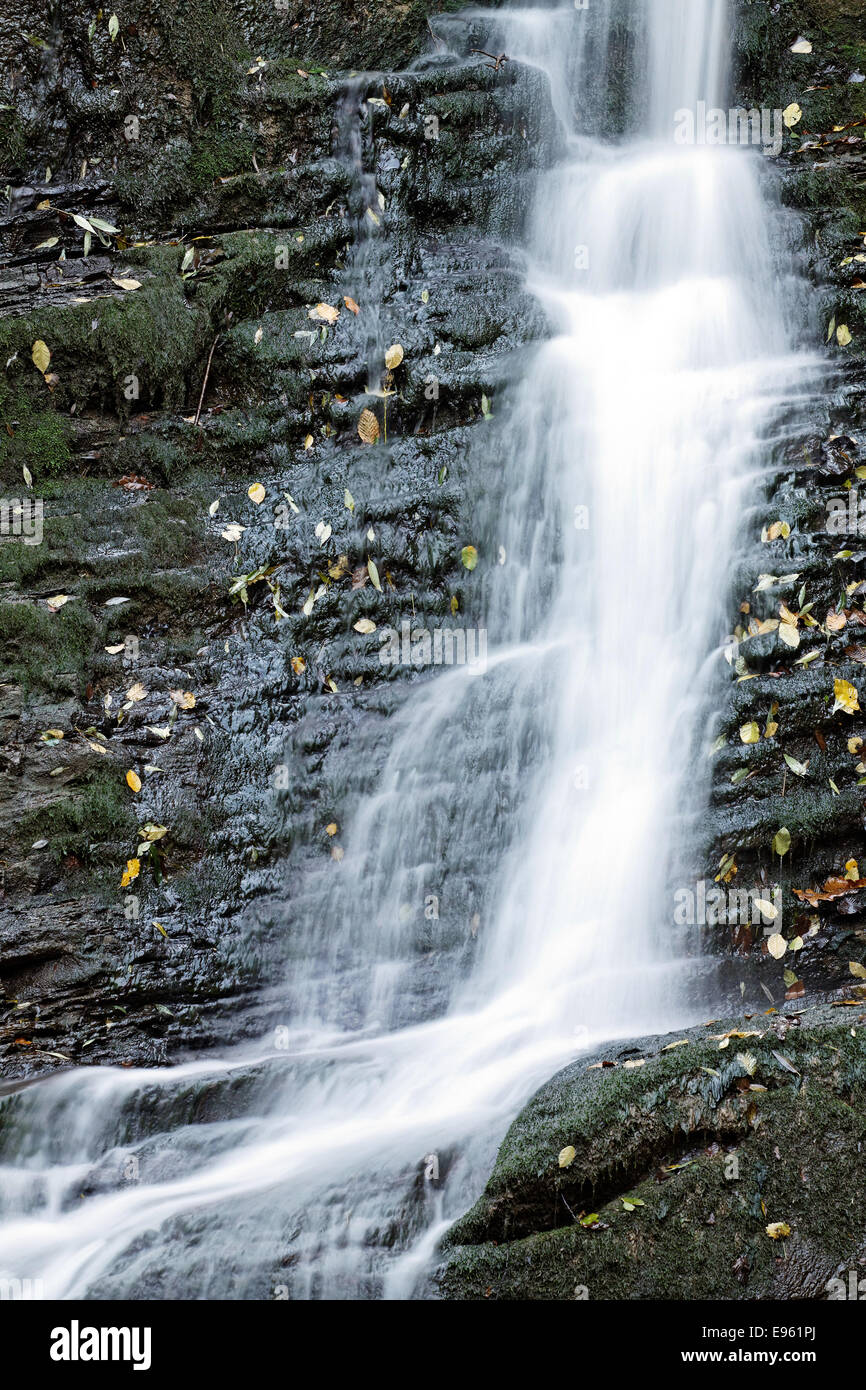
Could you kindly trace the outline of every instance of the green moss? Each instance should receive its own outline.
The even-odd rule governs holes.
[[[185,137],[126,149],[127,165],[114,182],[121,200],[140,217],[159,222],[187,220],[195,198],[219,178],[250,168],[255,146],[253,136],[239,131],[238,114],[242,104],[242,75],[249,62],[249,46],[244,25],[235,6],[222,0],[179,0],[178,5],[161,2],[156,6],[159,32],[164,43],[171,81],[177,79],[188,84],[192,100],[192,125]]]
[[[46,605],[27,602],[7,602],[0,604],[0,646],[4,654],[4,679],[16,682],[27,692],[36,686],[51,690],[63,688],[78,694],[82,684],[82,675],[97,639],[99,626],[82,601],[72,600],[53,614]]]
[[[47,477],[67,472],[72,458],[69,423],[54,410],[39,408],[38,394],[47,394],[47,388],[38,388],[31,397],[23,389],[12,390],[6,382],[0,384],[0,476],[5,482],[19,483],[26,465],[35,481],[40,482]]]
[[[107,303],[101,313],[93,351],[107,371],[115,402],[122,413],[130,408],[125,396],[123,384],[132,375],[138,378],[139,396],[131,409],[140,409],[142,403],[167,409],[183,408],[186,397],[186,375],[199,354],[199,336],[203,326],[200,315],[188,304],[183,291],[183,282],[178,278],[161,277],[155,285],[145,285],[137,293]]]
[[[131,843],[137,823],[129,804],[129,796],[122,774],[118,769],[95,767],[73,784],[68,784],[64,789],[65,795],[54,803],[24,816],[17,830],[23,844],[38,839],[47,839],[50,843],[45,851],[58,860],[72,853],[83,863],[98,862],[97,851],[100,844]]]
[[[131,586],[145,595],[164,590],[188,592],[190,587],[201,588],[200,575],[176,575],[177,569],[194,569],[203,560],[203,525],[213,488],[182,495],[158,490],[143,494],[110,493],[111,510],[106,509],[105,484],[88,479],[72,487],[68,483],[61,499],[64,515],[45,515],[43,541],[39,546],[0,544],[0,582],[31,586],[40,578],[43,587],[76,594],[79,598],[111,596]],[[117,554],[118,536],[122,536],[126,551]],[[182,601],[178,592],[171,606]],[[73,612],[69,604],[63,611]]]
[[[91,603],[101,605],[119,592],[132,599],[122,608],[124,632],[132,625],[158,624],[181,616],[189,616],[193,606],[201,600],[207,584],[207,573],[202,569],[191,568],[156,570],[141,552],[113,559],[81,584],[81,592]]]
[[[848,76],[866,60],[861,6],[858,0],[789,0],[781,6],[768,0],[737,0],[734,9],[734,51],[737,58],[738,75],[748,99],[758,105],[783,108],[793,101],[799,102],[805,115],[795,131],[794,146],[804,130],[827,131],[846,121],[860,119],[866,109],[862,85],[848,83]],[[791,54],[791,46],[800,35],[808,38],[814,47],[811,55]]]
[[[165,41],[171,65],[180,76],[190,80],[198,113],[206,119],[214,120],[232,116],[231,94],[238,81],[238,65],[249,50],[235,7],[223,0],[174,0],[170,3],[161,0],[157,5],[160,31]]]
[[[172,260],[178,263],[183,250],[177,249],[169,256],[163,252],[141,259],[158,273],[152,278],[143,278],[141,290],[117,298],[42,310],[0,323],[0,351],[7,357],[17,352],[19,372],[7,410],[24,397],[32,403],[44,386],[28,365],[33,341],[43,338],[52,353],[51,367],[60,377],[52,398],[54,411],[91,405],[112,407],[123,417],[148,405],[177,410],[186,400],[186,376],[201,351],[207,314],[203,308],[188,304],[182,277],[168,270]],[[60,453],[63,427],[42,421],[30,448],[42,462],[60,470],[69,463],[69,453]]]
[[[27,137],[18,113],[14,110],[1,110],[0,115],[0,167],[8,178],[22,177],[25,168],[28,149]],[[8,95],[4,92],[1,99],[4,104],[8,102]]]
[[[153,493],[134,512],[137,532],[147,559],[155,566],[170,567],[190,564],[197,557],[202,514],[200,506],[191,499],[166,493]]]
[[[187,613],[206,588],[209,576],[203,563],[202,526],[207,504],[200,496],[186,497],[160,492],[154,492],[114,514],[107,530],[98,514],[83,522],[83,533],[93,544],[93,553],[87,558],[86,571],[75,587],[82,599],[100,607],[109,598],[121,593],[133,600],[121,609],[124,631],[133,623],[148,624],[165,620],[166,616]],[[119,555],[113,547],[110,553],[101,553],[100,542],[104,534],[116,535],[119,527],[124,532],[127,548]]]
[[[527,1299],[571,1299],[582,1285],[592,1298],[710,1298],[818,1296],[838,1263],[853,1258],[863,1238],[858,1154],[866,1137],[866,1044],[831,1007],[809,1013],[781,1039],[771,1032],[764,1016],[734,1024],[746,1035],[723,1050],[707,1033],[724,1033],[732,1024],[687,1031],[688,1047],[662,1051],[666,1039],[644,1039],[630,1055],[643,1054],[644,1064],[626,1071],[621,1054],[613,1071],[588,1070],[585,1061],[565,1070],[536,1095],[509,1131],[484,1197],[449,1235],[450,1256],[442,1277],[445,1294],[461,1298],[486,1296]],[[793,1232],[788,1246],[767,1237],[767,1223],[786,1221]],[[594,1211],[601,1220],[596,1230],[584,1229],[575,1218]],[[577,1151],[571,1165],[559,1169],[558,1152],[569,1144]],[[755,1058],[751,1077],[737,1053]],[[622,1202],[628,1196],[640,1199],[629,1212]],[[741,1280],[745,1260],[748,1292]]]
[[[206,643],[207,639],[203,629],[194,628],[187,632],[181,633],[170,633],[165,640],[164,658],[167,665],[173,665],[184,667],[190,664],[202,646]]]
[[[69,445],[69,426],[55,413],[48,410],[32,415],[22,434],[22,447],[34,478],[41,478],[48,474],[61,474],[66,470],[72,457]]]
[[[851,84],[846,81],[832,85],[829,90],[804,93],[800,90],[802,83],[792,82],[790,88],[790,100],[797,100],[803,111],[802,121],[798,125],[795,134],[804,133],[803,138],[819,133],[826,134],[833,131],[834,127],[861,120],[866,112],[866,100],[862,84]]]
[[[183,223],[193,216],[196,197],[221,177],[238,174],[251,168],[254,146],[252,139],[235,131],[208,130],[190,139],[174,139],[158,150],[143,153],[141,159],[118,175],[115,184],[120,200],[140,217],[164,222],[172,217]]]
[[[286,0],[279,13],[260,6],[250,15],[247,30],[253,55],[289,57],[299,52],[307,56],[297,64],[307,71],[320,66],[330,72],[351,68],[373,72],[398,70],[419,54],[430,39],[428,17],[464,9],[464,0],[384,0],[375,8],[342,0],[320,0],[312,7],[307,0]],[[238,9],[243,8],[243,0],[238,0]]]
[[[21,586],[34,583],[38,578],[56,573],[73,564],[80,555],[81,535],[80,519],[72,516],[54,517],[45,516],[43,520],[43,540],[39,545],[11,544],[0,544],[0,583],[11,583]]]
[[[301,293],[298,276],[323,258],[334,258],[341,231],[333,226],[300,242],[286,233],[235,233],[221,239],[226,256],[203,278],[184,282],[180,273],[183,245],[131,248],[122,255],[141,281],[141,289],[115,298],[50,308],[0,322],[0,355],[15,359],[8,381],[0,384],[0,420],[12,430],[0,429],[0,467],[5,481],[18,482],[24,463],[37,480],[69,471],[73,461],[70,424],[62,412],[92,408],[115,411],[122,420],[145,409],[184,410],[197,397],[208,351],[228,312],[245,316],[296,303]],[[123,452],[143,455],[141,466],[120,459],[120,471],[155,472],[155,481],[173,482],[190,461],[190,432],[173,431],[170,425],[150,441],[139,435],[124,443]],[[35,340],[47,342],[58,381],[52,395],[29,361]],[[114,449],[102,448],[103,466],[114,472]]]
[[[860,0],[788,0],[786,7],[791,25],[799,26],[798,32],[810,32],[810,37],[817,38],[825,45],[842,48],[862,46],[863,14]]]
[[[179,482],[188,468],[190,460],[189,450],[193,441],[188,430],[184,447],[184,436],[178,431],[178,440],[168,437],[168,433],[155,426],[142,433],[125,437],[119,441],[113,453],[112,470],[119,476],[131,474],[144,477],[150,482],[157,485],[168,486]]]
[[[267,308],[278,309],[306,302],[303,292],[304,285],[321,277],[323,269],[333,265],[347,238],[347,226],[336,217],[303,229],[228,233],[219,238],[227,258],[219,264],[214,279],[202,288],[209,299],[218,298],[221,308],[229,309],[247,320]],[[336,196],[346,189],[346,176],[340,172],[327,185],[327,196]]]

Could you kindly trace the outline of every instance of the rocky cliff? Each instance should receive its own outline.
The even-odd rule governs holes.
[[[460,564],[478,494],[495,483],[485,466],[526,346],[548,331],[506,246],[519,243],[529,180],[557,155],[545,85],[537,71],[471,51],[495,45],[495,27],[451,18],[452,4],[380,4],[133,3],[117,13],[19,0],[0,22],[1,89],[0,472],[8,529],[40,503],[41,544],[0,544],[2,880],[0,1059],[12,1080],[78,1062],[157,1063],[275,1026],[292,945],[292,902],[302,903],[306,876],[339,865],[342,815],[375,779],[375,766],[346,771],[357,730],[384,730],[413,673],[380,666],[377,640],[357,629],[477,611],[477,576]],[[768,202],[791,210],[779,256],[802,346],[819,364],[768,452],[766,500],[745,522],[730,593],[731,664],[719,670],[711,804],[690,874],[762,890],[781,884],[784,957],[770,953],[766,932],[710,927],[704,937],[733,1009],[778,1010],[717,1027],[744,1035],[725,1052],[696,1029],[682,1048],[647,1040],[574,1067],[542,1091],[511,1129],[486,1196],[455,1233],[443,1287],[452,1296],[561,1297],[711,1291],[714,1269],[730,1296],[809,1294],[863,1247],[862,1222],[832,1192],[853,1190],[862,1114],[859,982],[866,958],[863,828],[866,732],[858,698],[866,652],[866,555],[857,530],[829,531],[826,518],[866,482],[862,424],[866,207],[866,39],[858,0],[736,0],[733,24],[738,102],[787,113],[782,154],[767,166]],[[624,90],[580,95],[607,104],[611,130],[625,117]],[[723,1168],[739,1152],[750,1178],[736,1189]],[[763,1234],[775,1219],[795,1230],[795,1248]],[[613,39],[627,73],[630,35],[618,27]],[[468,933],[438,948],[471,953]]]
[[[149,1062],[258,1030],[281,1017],[265,986],[283,976],[292,945],[284,888],[341,853],[328,828],[342,816],[352,730],[387,717],[408,672],[379,664],[379,640],[355,630],[364,617],[382,627],[466,611],[474,596],[460,555],[471,536],[471,438],[492,427],[517,348],[546,330],[503,243],[520,230],[528,172],[550,156],[547,95],[537,75],[475,57],[446,59],[423,5],[255,7],[216,3],[128,8],[117,20],[79,8],[27,7],[5,23],[2,40],[9,82],[0,116],[8,183],[2,226],[2,483],[13,505],[42,504],[43,542],[0,546],[3,643],[3,1062],[8,1074],[104,1059]],[[362,410],[372,409],[375,441],[358,437]],[[384,349],[402,347],[400,366],[385,368]]]

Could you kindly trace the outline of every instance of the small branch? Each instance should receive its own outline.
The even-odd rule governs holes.
[[[219,337],[218,333],[212,344],[208,358],[197,409],[193,425],[198,426],[203,403],[214,351]]]
[[[573,1221],[576,1223],[578,1219],[565,1198],[561,1191],[560,1191],[559,1195],[564,1204],[569,1212],[571,1216]]]
[[[436,45],[441,48],[445,46],[444,41],[439,38],[435,33],[428,17],[426,21],[428,29]]]
[[[490,67],[495,71],[498,71],[501,65],[509,61],[507,54],[503,52],[497,55],[488,52],[484,50],[476,50],[470,50],[471,53],[480,55],[492,59],[490,63],[484,65]]]

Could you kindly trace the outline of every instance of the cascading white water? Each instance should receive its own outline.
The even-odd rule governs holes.
[[[505,1125],[536,1085],[594,1041],[678,1024],[685,1016],[683,945],[670,928],[669,867],[701,795],[694,763],[706,707],[705,667],[725,631],[723,600],[736,532],[761,465],[761,438],[798,372],[772,294],[773,272],[757,155],[738,149],[674,144],[675,111],[724,101],[727,59],[727,0],[593,0],[593,8],[509,9],[494,18],[510,58],[545,70],[568,155],[537,181],[528,279],[556,330],[532,355],[506,418],[489,426],[500,450],[498,479],[473,514],[484,566],[488,670],[455,669],[415,688],[393,723],[391,750],[378,787],[357,812],[337,888],[331,873],[305,890],[306,918],[296,926],[300,962],[289,986],[294,1029],[263,1114],[214,1126],[204,1148],[193,1125],[168,1135],[137,1185],[70,1203],[83,1174],[118,1162],[119,1114],[145,1086],[168,1095],[201,1073],[216,1076],[250,1059],[150,1073],[76,1071],[16,1097],[17,1166],[2,1169],[0,1273],[43,1279],[47,1297],[133,1292],[162,1270],[158,1294],[270,1296],[252,1252],[239,1256],[235,1227],[260,1239],[293,1240],[292,1296],[409,1296],[441,1231],[478,1191]],[[418,972],[402,909],[451,888],[478,945],[470,972],[454,969],[442,985],[448,1004],[412,1015]],[[572,113],[593,72],[616,63],[607,34],[624,17],[635,31],[635,134],[607,144]],[[451,1155],[445,1191],[408,1205],[406,1193],[425,1154]],[[39,1128],[64,1126],[73,1107],[86,1121],[49,1144],[37,1139]],[[369,1238],[392,1222],[405,1228],[397,1243]],[[481,848],[490,867],[482,883],[472,881]]]

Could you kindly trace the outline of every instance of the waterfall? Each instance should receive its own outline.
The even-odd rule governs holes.
[[[440,1234],[479,1192],[506,1125],[539,1083],[597,1041],[680,1025],[698,1009],[687,990],[692,946],[672,925],[671,874],[706,799],[706,717],[729,617],[726,592],[739,529],[765,469],[764,440],[799,373],[775,279],[760,152],[674,139],[678,113],[726,102],[728,55],[727,0],[591,0],[590,4],[473,13],[512,61],[546,73],[563,154],[537,181],[527,240],[528,285],[550,320],[552,336],[530,353],[509,401],[476,429],[491,485],[473,502],[471,539],[479,551],[486,661],[443,668],[414,687],[388,723],[389,749],[380,778],[347,825],[345,863],[309,876],[293,921],[296,961],[288,987],[284,1048],[159,1071],[77,1070],[0,1102],[9,1112],[0,1173],[0,1274],[43,1279],[47,1296],[274,1297],[408,1297],[418,1290]],[[267,1074],[252,1110],[204,1127],[187,1122],[183,1099],[202,1076],[221,1084],[259,1069]],[[620,138],[611,139],[610,94],[627,69],[630,87],[617,106]],[[130,1142],[125,1127],[146,1093],[151,1126]],[[133,1158],[135,1181],[108,1180]],[[437,951],[420,950],[427,929]]]

